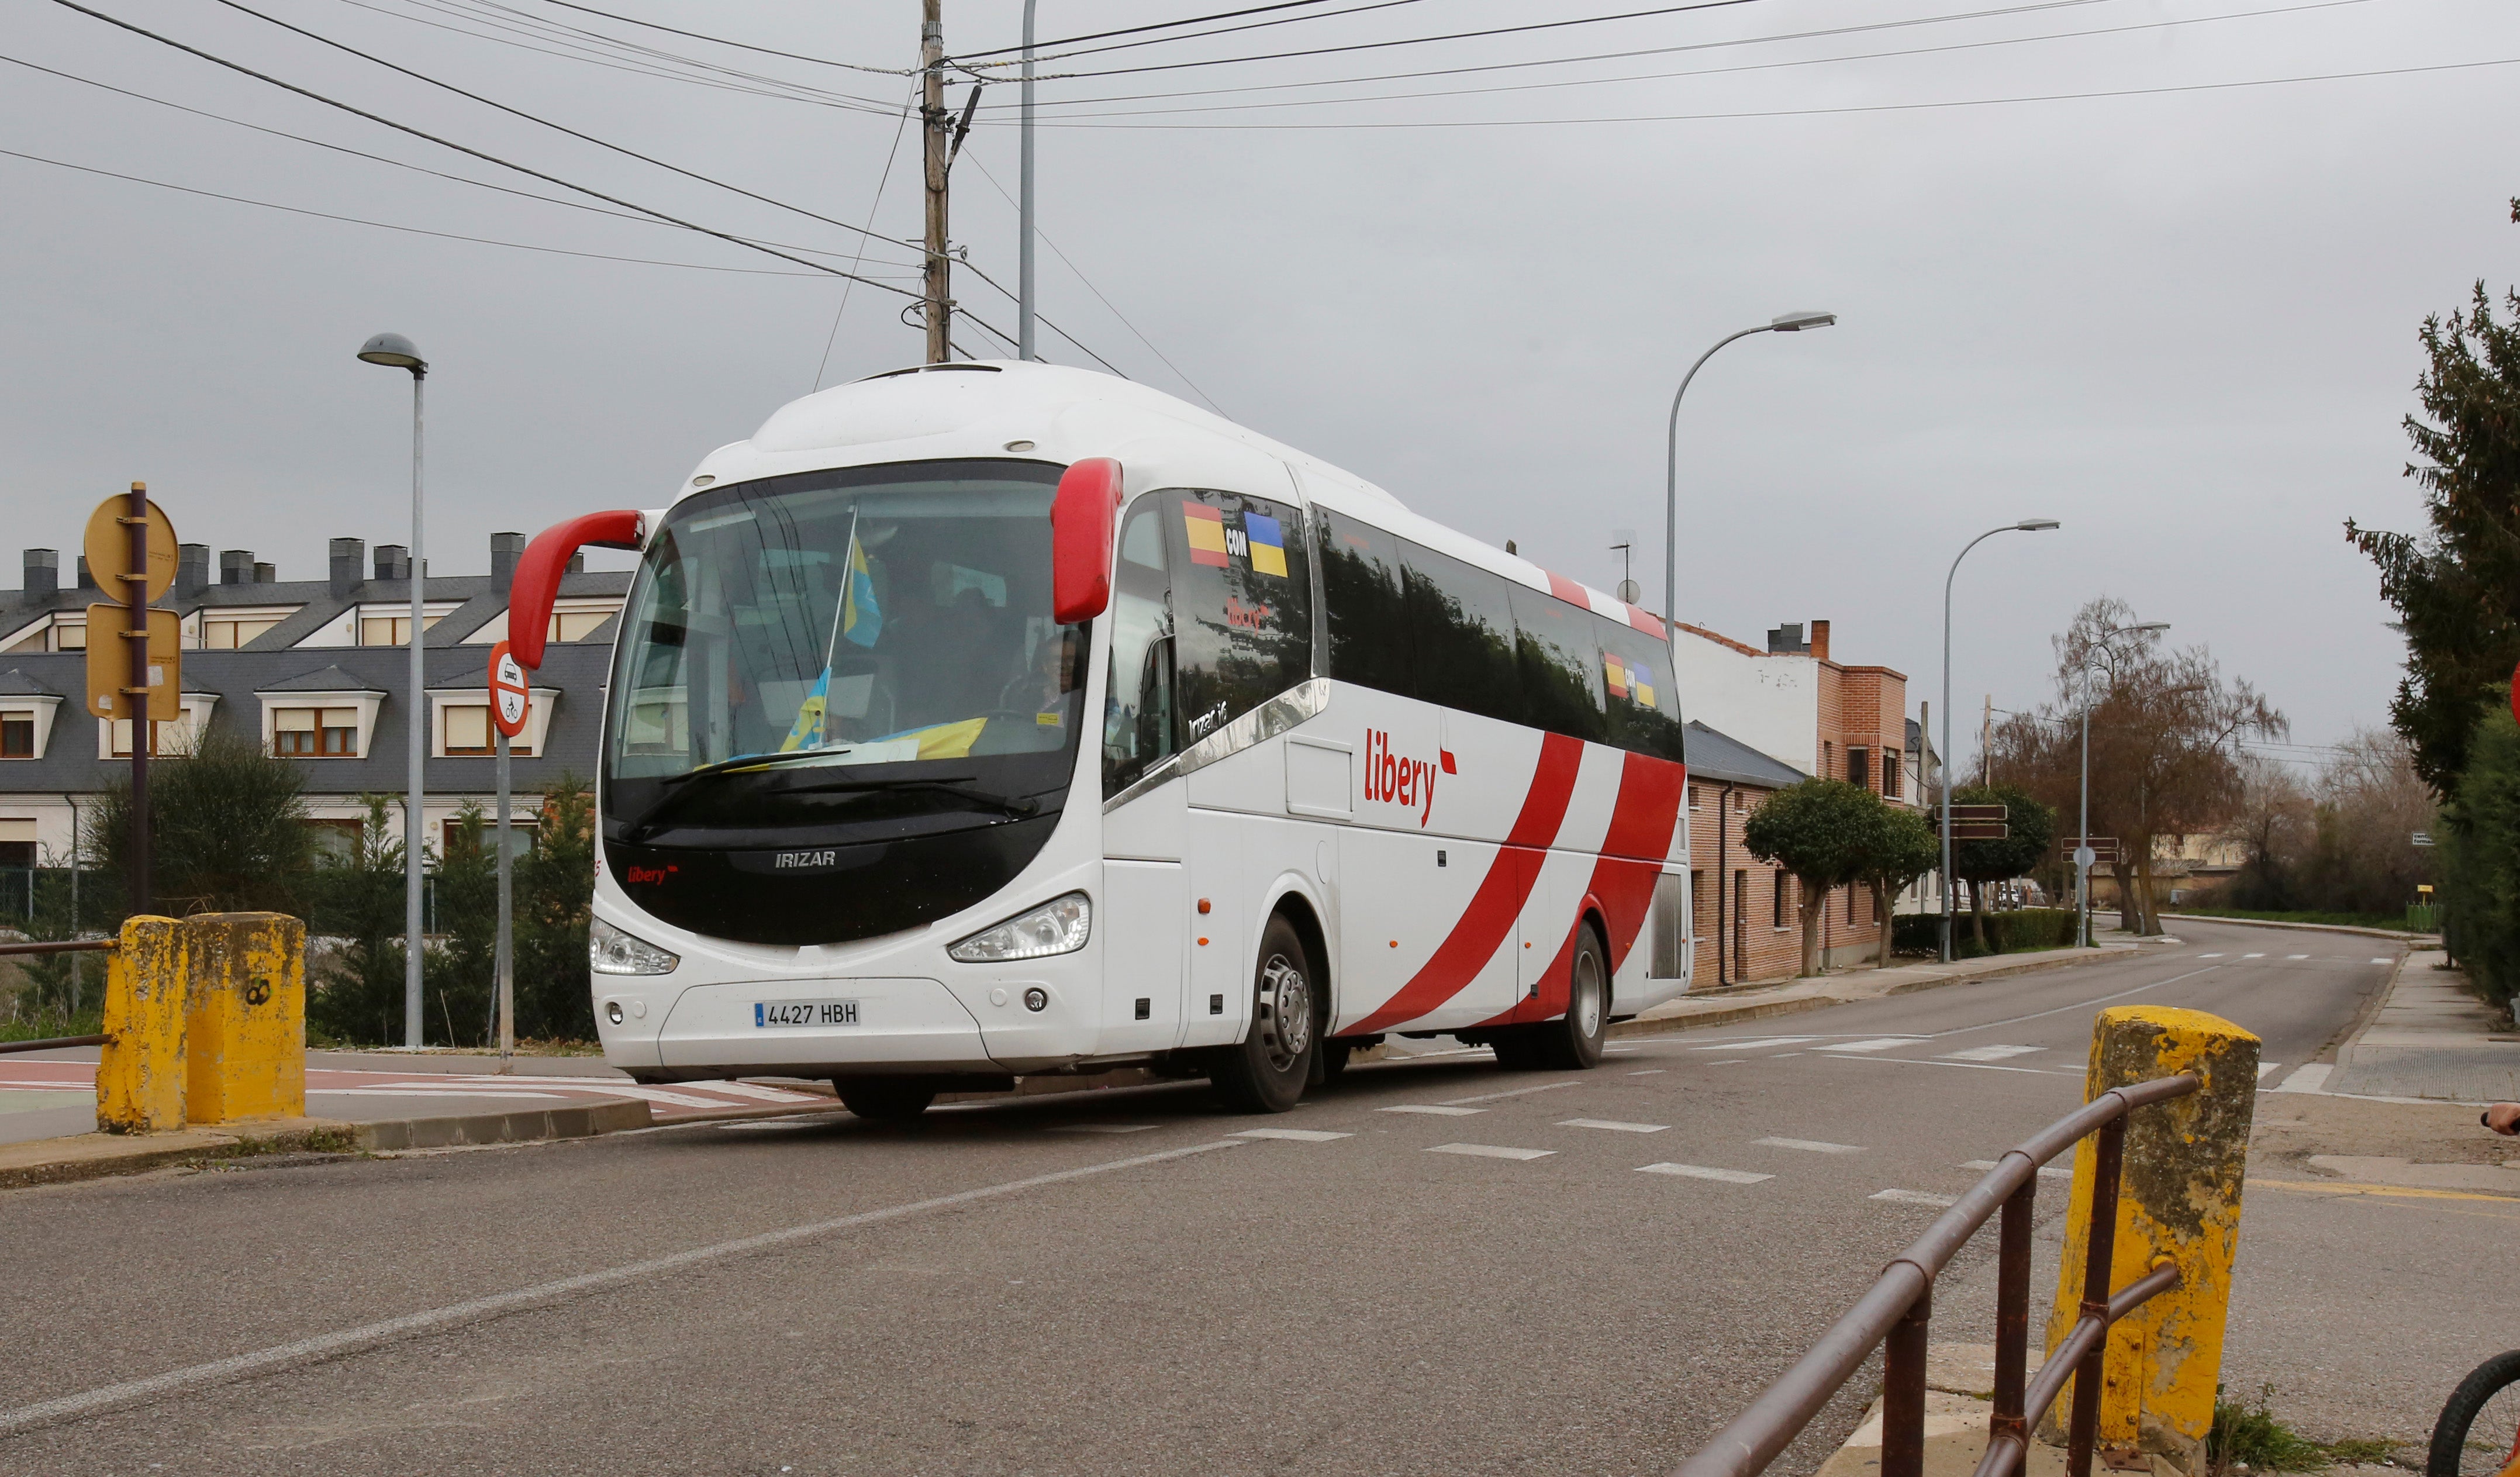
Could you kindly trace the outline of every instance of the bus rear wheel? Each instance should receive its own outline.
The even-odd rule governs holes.
[[[1610,1000],[1607,956],[1597,929],[1589,923],[1580,929],[1570,968],[1568,1007],[1563,1017],[1533,1027],[1535,1047],[1541,1066],[1558,1070],[1588,1069],[1598,1065],[1604,1052]]]
[[[834,1080],[834,1089],[843,1105],[859,1118],[878,1123],[906,1123],[919,1119],[938,1096],[935,1088],[913,1079],[857,1078]]]
[[[1282,916],[1273,918],[1262,935],[1256,969],[1251,1023],[1241,1045],[1217,1049],[1211,1059],[1210,1079],[1230,1109],[1241,1112],[1284,1112],[1295,1106],[1309,1078],[1314,1053],[1320,1050],[1317,992],[1312,962],[1298,933]]]

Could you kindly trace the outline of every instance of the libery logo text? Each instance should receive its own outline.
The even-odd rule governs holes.
[[[1428,824],[1437,775],[1457,773],[1453,754],[1440,748],[1438,762],[1395,756],[1388,732],[1368,729],[1365,773],[1365,798],[1369,801],[1394,804],[1418,811],[1421,829]]]

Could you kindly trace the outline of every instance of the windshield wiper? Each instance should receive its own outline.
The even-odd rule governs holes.
[[[1015,818],[1027,818],[1040,812],[1040,802],[1034,798],[1011,796],[968,786],[970,775],[927,778],[865,779],[840,780],[785,787],[783,794],[860,791],[868,792],[926,788],[1003,811]]]
[[[739,756],[703,766],[673,776],[665,777],[659,782],[661,785],[670,788],[699,778],[742,770],[782,767],[788,764],[847,751],[846,746],[838,749],[804,749]]]

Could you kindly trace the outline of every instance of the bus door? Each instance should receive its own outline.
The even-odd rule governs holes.
[[[1098,932],[1102,942],[1104,982],[1098,1053],[1171,1049],[1179,1037],[1188,948],[1188,887],[1183,861],[1188,828],[1184,786],[1178,780],[1153,785],[1103,816],[1104,874]],[[1157,769],[1178,750],[1171,597],[1158,497],[1142,498],[1124,518],[1115,559],[1102,756],[1103,797],[1119,796]]]

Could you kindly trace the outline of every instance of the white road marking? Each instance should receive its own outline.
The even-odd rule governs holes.
[[[523,1090],[486,1089],[442,1090],[438,1089],[365,1088],[342,1088],[338,1089],[307,1089],[308,1097],[354,1096],[358,1097],[441,1097],[506,1099],[565,1100],[562,1094]],[[711,1102],[707,1106],[724,1106],[728,1104]]]
[[[2004,1065],[1979,1062],[1877,1056],[1833,1056],[1822,1058],[1884,1064],[1899,1064],[2046,1075],[2083,1076],[2083,1072]]]
[[[2320,1094],[2324,1092],[2324,1082],[2333,1070],[2333,1063],[2314,1063],[2304,1065],[2296,1069],[2272,1091],[2277,1092]]]
[[[1653,1075],[1665,1073],[1668,1069],[1642,1069],[1630,1071],[1627,1075]]]
[[[2048,1049],[2028,1046],[1993,1045],[1942,1053],[1945,1059],[1977,1062],[1994,1061],[2040,1052]]]
[[[1872,1200],[1946,1208],[1957,1203],[1957,1196],[1897,1188],[1886,1188],[1867,1197]]]
[[[2311,956],[2304,954],[2286,955],[2287,961],[2307,961]]]
[[[1767,1059],[1781,1059],[1798,1056],[1805,1053],[1798,1052],[1779,1052],[1774,1057]]]
[[[1726,1050],[1756,1050],[1803,1044],[1820,1038],[1810,1036],[1738,1039],[1731,1039],[1712,1045],[1696,1047],[1691,1050],[1708,1052]]]
[[[766,1101],[785,1103],[833,1099],[823,1098],[821,1095],[802,1093],[737,1081],[717,1081],[703,1084],[689,1084],[709,1092],[735,1095]]]
[[[2374,958],[2369,962],[2376,965],[2385,965],[2393,962],[2392,959],[2382,958]]]
[[[2268,957],[2263,953],[2248,953],[2241,956],[2241,958],[2250,960],[2262,959]]]
[[[2042,1177],[2071,1179],[2073,1172],[2071,1168],[2052,1165],[2039,1167],[2037,1174]],[[1980,1172],[1992,1171],[1998,1167],[1998,1161],[1980,1159],[1963,1162],[1959,1167]]]
[[[1744,1064],[1749,1058],[1728,1058],[1714,1061],[1706,1064],[1711,1066],[1720,1065]],[[1798,1053],[1784,1053],[1789,1055]]]
[[[1676,1163],[1664,1162],[1639,1167],[1637,1172],[1660,1174],[1739,1185],[1756,1184],[1776,1178],[1772,1175]]]
[[[1552,1155],[1555,1151],[1492,1145],[1462,1143],[1457,1142],[1434,1146],[1425,1151],[1471,1156],[1497,1158],[1520,1161],[1528,1161]]]
[[[2190,971],[2160,981],[2067,1005],[1970,1026],[1934,1033],[1931,1039],[1942,1039],[1954,1035],[1968,1034],[2062,1013],[2077,1012],[2095,1006],[2178,984],[2223,967],[2217,964]]]
[[[1851,1154],[1865,1151],[1862,1146],[1790,1138],[1771,1137],[1753,1141],[1754,1144],[1831,1154]]]
[[[771,1231],[310,1337],[0,1411],[0,1433],[12,1432],[158,1396],[214,1384],[415,1334],[428,1333],[520,1309],[708,1264],[750,1252],[820,1240],[847,1231],[1110,1172],[1150,1166],[1239,1144],[1228,1139],[1118,1160],[1062,1170],[833,1219]]]
[[[1824,1044],[1814,1048],[1815,1051],[1837,1052],[1873,1052],[1919,1044],[1927,1038],[1913,1037],[1884,1037],[1844,1043]]]
[[[1443,1105],[1458,1105],[1495,1100],[1579,1085],[1576,1081],[1569,1080],[1444,1100]]]
[[[1585,1118],[1558,1121],[1558,1125],[1607,1131],[1635,1133],[1652,1133],[1665,1131],[1669,1126]]]
[[[2271,1074],[2280,1067],[2281,1063],[2272,1061],[2262,1062],[2258,1070],[2258,1080],[2262,1082]]]
[[[2197,957],[2201,959],[2220,959],[2225,957],[2224,953],[2218,952],[2201,954]]]
[[[1226,1137],[1237,1139],[1265,1140],[1303,1142],[1323,1142],[1353,1137],[1350,1133],[1293,1129],[1265,1128],[1242,1131]]]
[[[1379,1112],[1418,1114],[1436,1116],[1463,1116],[1474,1115],[1487,1110],[1481,1108],[1441,1105],[1405,1104],[1378,1108]]]
[[[1053,1126],[1050,1132],[1088,1134],[1121,1135],[1153,1130],[1161,1125],[1135,1124],[1085,1123]]]

